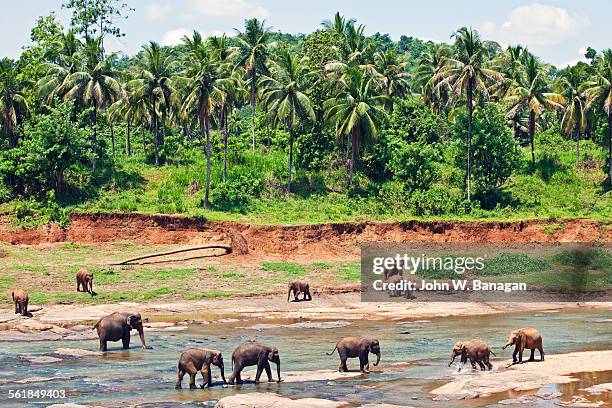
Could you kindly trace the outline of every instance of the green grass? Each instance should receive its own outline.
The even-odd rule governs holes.
[[[3,275],[5,276],[0,276],[0,289],[5,289],[10,288],[11,284],[12,286],[14,282],[14,277],[9,275]]]
[[[247,275],[240,273],[236,273],[232,272],[230,273],[225,273],[221,275],[224,278],[245,278],[246,276]]]
[[[361,266],[359,262],[353,262],[351,263],[344,263],[340,264],[337,268],[336,274],[338,279],[342,281],[361,281]]]
[[[550,268],[550,263],[548,260],[531,256],[525,254],[507,253],[503,253],[495,257],[484,261],[485,267],[482,271],[478,271],[476,275],[489,276],[514,275],[522,275],[546,270]]]
[[[164,269],[146,270],[142,270],[132,273],[129,277],[129,281],[134,282],[151,281],[149,280],[162,281],[174,280],[177,279],[184,278],[197,273],[197,270],[193,268],[186,268],[184,269]]]
[[[265,261],[261,263],[263,270],[268,271],[279,272],[283,272],[284,277],[288,278],[295,277],[301,277],[306,275],[306,270],[304,266],[300,264],[283,262],[269,262]]]
[[[332,267],[329,263],[321,262],[314,262],[309,265],[309,266],[311,269],[315,269],[326,270],[331,268]]]
[[[217,290],[213,290],[215,291],[208,291],[204,292],[185,296],[186,300],[192,300],[211,299],[223,297],[228,297],[232,295],[233,293],[229,291]]]

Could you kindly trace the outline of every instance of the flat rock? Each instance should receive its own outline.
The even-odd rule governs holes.
[[[48,356],[36,356],[20,355],[22,356],[18,356],[18,359],[23,361],[27,361],[34,364],[45,364],[54,363],[62,361],[62,359],[54,357]]]
[[[65,377],[49,377],[33,376],[35,377],[31,377],[15,380],[11,382],[19,384],[25,384],[36,383],[53,381],[60,380],[65,380],[69,378]]]
[[[96,356],[100,356],[104,354],[102,352],[86,350],[81,349],[69,348],[57,348],[53,354],[64,357],[78,358]]]
[[[582,389],[582,390],[587,392],[590,394],[600,394],[606,392],[612,392],[612,383],[601,383],[603,384],[599,384],[586,388]]]
[[[273,393],[249,393],[225,397],[219,400],[215,407],[218,408],[339,408],[349,406],[348,402],[338,402],[329,400],[312,398],[292,399]]]
[[[64,403],[62,404],[53,404],[46,407],[49,408],[99,408],[96,406],[88,405],[84,405],[68,403]]]

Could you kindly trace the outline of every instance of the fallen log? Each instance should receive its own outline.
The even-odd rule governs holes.
[[[119,262],[112,263],[109,265],[124,265],[139,260],[170,255],[180,253],[208,249],[226,249],[226,255],[232,253],[232,246],[225,244],[207,244],[209,245],[204,245],[186,248],[184,248],[167,251],[144,255],[139,256],[127,259]]]

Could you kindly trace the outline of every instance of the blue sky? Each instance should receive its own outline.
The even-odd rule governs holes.
[[[206,35],[216,35],[223,32],[234,33],[234,28],[241,28],[244,18],[255,17],[264,18],[273,29],[292,33],[309,32],[319,27],[322,19],[331,18],[337,10],[365,25],[368,33],[389,33],[393,39],[398,39],[401,34],[439,41],[447,41],[452,31],[464,25],[476,27],[485,38],[496,40],[503,45],[521,43],[548,62],[561,66],[579,61],[588,45],[600,50],[612,47],[612,26],[609,19],[612,14],[612,2],[594,0],[525,2],[517,1],[406,1],[314,0],[298,2],[283,0],[125,0],[137,10],[121,26],[128,35],[122,39],[107,41],[109,50],[135,53],[146,41],[153,40],[166,44],[176,43],[186,33],[196,29]],[[66,25],[69,17],[65,10],[61,10],[61,0],[6,0],[0,20],[0,56],[17,57],[22,46],[29,44],[29,31],[38,16],[54,11]]]

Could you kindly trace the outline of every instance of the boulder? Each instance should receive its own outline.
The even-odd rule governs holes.
[[[322,399],[312,398],[292,399],[273,393],[251,393],[225,397],[218,401],[215,408],[336,408],[347,407],[350,405],[346,402],[340,402]]]

